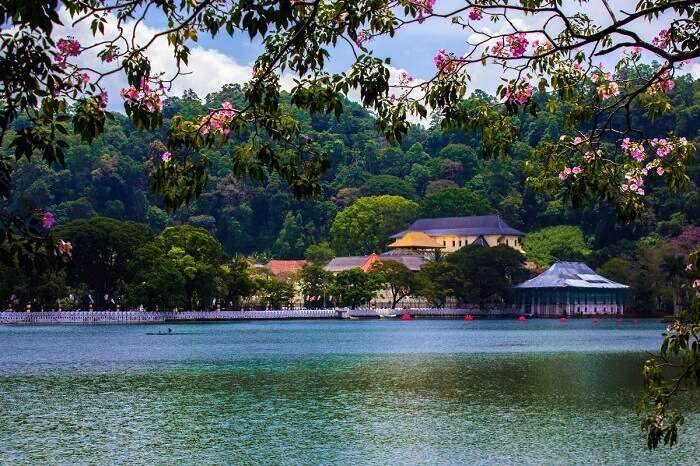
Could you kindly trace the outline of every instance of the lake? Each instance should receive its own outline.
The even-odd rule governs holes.
[[[700,457],[700,399],[685,400],[687,418],[677,447],[648,452],[633,408],[642,387],[640,368],[647,351],[657,350],[664,326],[658,320],[624,321],[605,320],[596,326],[589,320],[478,321],[442,320],[380,321],[264,321],[205,324],[131,325],[1,326],[0,336],[0,464],[382,464],[534,464],[697,464]],[[172,335],[148,335],[171,327]]]

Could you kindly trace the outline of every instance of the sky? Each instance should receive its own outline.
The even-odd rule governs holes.
[[[171,95],[180,95],[185,89],[192,89],[201,97],[218,90],[225,84],[246,82],[251,77],[253,61],[263,49],[258,41],[251,41],[247,35],[239,34],[232,38],[225,34],[213,39],[200,33],[200,40],[191,47],[192,51],[188,68],[189,74],[178,78],[170,92]],[[399,31],[394,38],[381,38],[370,41],[367,45],[375,55],[383,58],[390,57],[392,75],[396,80],[400,71],[405,71],[419,80],[429,79],[435,72],[433,57],[439,48],[461,55],[469,48],[466,42],[476,40],[475,35],[450,23],[449,19],[437,19],[409,26]],[[502,72],[498,67],[491,65],[484,67],[474,65],[469,90],[481,89],[492,94],[501,82]],[[169,48],[164,39],[155,43],[148,54],[154,70],[174,71],[175,65]],[[85,45],[92,41],[88,20],[74,28],[70,26],[72,22],[67,12],[62,11],[60,15],[65,27],[56,28],[55,37],[74,36]],[[122,110],[118,91],[127,84],[122,74],[112,76],[104,82],[111,98],[109,106],[110,110]],[[346,46],[333,49],[329,71],[345,71],[353,62],[352,54]],[[160,17],[150,16],[138,30],[137,40],[144,41],[155,32],[165,27]],[[666,15],[653,24],[644,23],[634,27],[642,37],[651,38],[667,24],[670,17]],[[593,0],[587,7],[587,12],[595,21],[605,21],[607,14],[599,1]],[[464,3],[456,0],[437,0],[434,11],[445,12]],[[85,53],[76,60],[80,64],[99,68],[103,66],[94,54]],[[513,21],[518,27],[535,25],[538,21],[533,17],[514,16]],[[487,28],[492,32],[503,31],[503,23],[494,24],[482,19],[478,26]],[[686,69],[696,77],[700,78],[700,63],[693,63]],[[287,75],[282,78],[282,86],[288,89],[293,85],[292,77]],[[624,8],[630,1],[613,1],[613,8]],[[115,32],[115,21],[110,21],[107,26],[107,36]],[[572,14],[578,6],[578,2],[569,2]],[[357,100],[357,95],[353,93],[349,97]],[[606,65],[611,66],[614,62],[610,60]]]

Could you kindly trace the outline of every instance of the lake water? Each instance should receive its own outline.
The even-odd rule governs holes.
[[[592,324],[590,320],[576,320],[563,324],[553,320],[507,321],[412,320],[406,321],[289,321],[170,325],[172,336],[146,335],[169,327],[165,325],[3,326],[0,336],[0,464],[424,464],[625,464],[699,464],[700,456],[700,405],[697,398],[686,400],[687,420],[676,448],[648,452],[633,408],[642,387],[639,369],[647,351],[657,350],[663,325],[657,321]]]

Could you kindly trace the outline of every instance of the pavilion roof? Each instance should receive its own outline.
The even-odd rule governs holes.
[[[405,248],[428,249],[432,249],[443,248],[444,246],[423,232],[419,231],[407,231],[403,236],[387,246],[390,248]]]
[[[628,289],[628,286],[612,281],[598,274],[583,262],[557,262],[548,269],[536,277],[525,282],[515,286],[515,288],[525,289],[542,288],[567,288],[612,289]]]

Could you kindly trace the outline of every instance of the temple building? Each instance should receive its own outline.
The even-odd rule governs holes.
[[[503,244],[522,252],[521,239],[524,233],[507,225],[499,215],[435,218],[418,219],[406,230],[395,234],[390,237],[396,240],[389,247],[401,247],[416,248],[416,244],[423,245],[425,249],[433,249],[440,246],[445,253],[453,252],[466,245],[477,244],[484,246],[495,246]]]
[[[516,296],[522,313],[531,315],[554,316],[601,315],[622,315],[624,311],[624,300],[629,290],[628,286],[614,282],[599,275],[584,263],[578,262],[557,262],[544,272],[534,278],[515,286]]]

